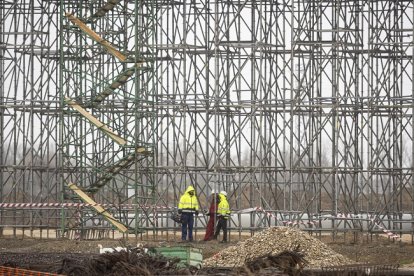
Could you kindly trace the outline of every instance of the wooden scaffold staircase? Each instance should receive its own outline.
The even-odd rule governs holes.
[[[139,158],[146,158],[152,155],[152,147],[147,145],[143,146],[138,146],[134,143],[129,145],[127,139],[123,138],[113,130],[104,122],[95,117],[87,108],[99,109],[107,97],[113,94],[130,80],[131,80],[138,70],[143,70],[144,60],[138,60],[134,57],[130,59],[109,42],[99,35],[87,25],[105,17],[106,14],[114,9],[121,1],[119,0],[108,0],[103,6],[99,8],[90,17],[85,20],[78,19],[73,13],[64,13],[65,17],[73,24],[73,28],[78,28],[81,32],[89,37],[108,53],[115,57],[118,61],[124,64],[133,64],[131,67],[127,68],[109,82],[105,83],[100,93],[93,95],[90,100],[84,102],[71,98],[67,95],[64,96],[64,103],[74,110],[90,123],[124,149],[125,156],[116,161],[111,164],[103,166],[97,170],[95,181],[88,187],[80,187],[74,183],[67,183],[67,187],[75,193],[80,199],[94,210],[97,214],[101,215],[118,230],[123,233],[128,232],[128,228],[119,221],[98,203],[94,201],[91,195],[95,194],[117,176],[121,171],[130,167]]]

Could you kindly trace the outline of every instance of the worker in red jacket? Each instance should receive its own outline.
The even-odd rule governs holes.
[[[217,207],[219,203],[219,197],[218,193],[213,190],[211,193],[211,201],[209,211],[207,214],[208,217],[209,215],[209,219],[207,224],[206,231],[204,239],[204,241],[208,241],[213,239],[214,233],[215,225],[217,221]]]

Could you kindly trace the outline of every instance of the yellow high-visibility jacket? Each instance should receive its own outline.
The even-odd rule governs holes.
[[[229,204],[225,195],[219,194],[220,200],[218,207],[217,214],[222,216],[226,219],[228,219],[230,216],[230,209]]]
[[[179,206],[178,204],[178,209],[183,211],[184,212],[194,212],[199,210],[199,207],[197,197],[195,194],[192,196],[190,196],[189,192],[191,191],[195,191],[193,187],[191,186],[189,186],[186,190],[184,194],[180,197]]]

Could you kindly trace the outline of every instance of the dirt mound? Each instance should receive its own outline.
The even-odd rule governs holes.
[[[273,227],[267,229],[244,241],[229,247],[221,251],[210,258],[204,260],[203,265],[206,267],[241,267],[253,260],[262,256],[273,255],[277,255],[284,251],[293,251],[297,249],[304,254],[308,267],[334,266],[351,264],[356,263],[346,257],[335,252],[326,245],[317,239],[300,230],[288,227]]]

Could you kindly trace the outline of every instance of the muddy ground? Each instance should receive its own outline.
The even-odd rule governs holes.
[[[80,254],[86,256],[99,253],[99,244],[105,247],[129,246],[136,247],[138,242],[146,247],[175,246],[190,246],[202,249],[203,254],[203,258],[208,258],[228,246],[234,245],[239,241],[235,238],[227,244],[223,244],[216,241],[205,242],[201,241],[197,241],[190,243],[184,243],[172,240],[168,241],[164,240],[149,240],[121,239],[111,240],[107,239],[101,240],[35,239],[26,237],[22,238],[14,238],[10,236],[3,236],[0,240],[0,263],[4,263],[8,257],[8,259],[12,257],[14,253],[34,253],[33,258],[41,258],[51,252],[55,259],[59,259],[59,253]],[[372,264],[398,264],[402,267],[407,268],[414,267],[414,246],[411,241],[411,236],[402,240],[394,240],[380,235],[368,236],[365,234],[349,234],[345,236],[339,235],[334,237],[330,235],[312,236],[322,241],[329,246],[335,251],[351,259],[361,263]]]

